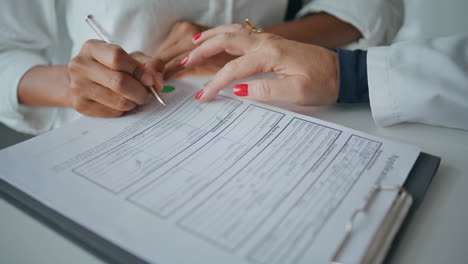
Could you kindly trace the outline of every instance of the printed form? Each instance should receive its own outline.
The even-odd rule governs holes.
[[[227,93],[222,93],[212,102],[202,103],[192,98],[204,83],[199,79],[171,81],[176,90],[164,95],[168,107],[153,103],[117,119],[106,119],[83,117],[70,124],[0,152],[0,177],[49,207],[142,259],[152,263],[170,264],[187,263],[241,263],[276,264],[299,263],[328,263],[335,250],[345,235],[344,228],[352,212],[362,204],[374,186],[381,184],[402,185],[420,152],[417,148],[379,138],[337,125],[256,102],[245,101]],[[376,230],[396,196],[396,191],[387,191],[379,194],[368,213],[357,221],[353,235],[342,256],[344,264],[359,262]]]

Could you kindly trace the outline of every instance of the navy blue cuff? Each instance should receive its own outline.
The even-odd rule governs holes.
[[[367,74],[367,63],[366,61],[367,51],[359,50],[349,51],[351,50],[335,49],[338,55],[339,67],[339,94],[337,102],[340,103],[358,103],[369,102],[369,96]]]

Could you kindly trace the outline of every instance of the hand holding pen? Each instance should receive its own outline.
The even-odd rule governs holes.
[[[78,111],[86,115],[101,117],[117,117],[139,105],[147,104],[151,99],[151,94],[147,87],[158,90],[162,89],[162,76],[158,69],[147,67],[142,63],[147,59],[142,53],[127,54],[120,46],[101,40],[88,40],[82,47],[78,55],[72,59],[68,66],[70,82],[70,87],[67,98],[71,101],[67,103]]]

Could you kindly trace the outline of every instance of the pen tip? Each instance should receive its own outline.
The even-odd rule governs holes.
[[[88,16],[87,14],[87,19],[92,19],[93,15],[89,14]]]

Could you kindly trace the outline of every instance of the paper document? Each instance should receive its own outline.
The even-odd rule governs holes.
[[[334,124],[259,103],[243,100],[228,93],[222,93],[212,102],[202,103],[192,98],[202,86],[201,79],[171,81],[176,90],[163,95],[167,103],[166,108],[155,102],[118,118],[110,119],[83,117],[70,124],[0,152],[0,177],[44,204],[115,244],[148,262],[166,264],[193,263],[245,263],[276,264],[299,263],[329,263],[332,255],[345,234],[344,228],[352,212],[362,204],[374,186],[379,184],[402,185],[420,152],[417,148],[372,136]],[[359,262],[379,224],[396,196],[396,191],[381,192],[367,215],[358,219],[352,238],[342,257],[345,264]]]

